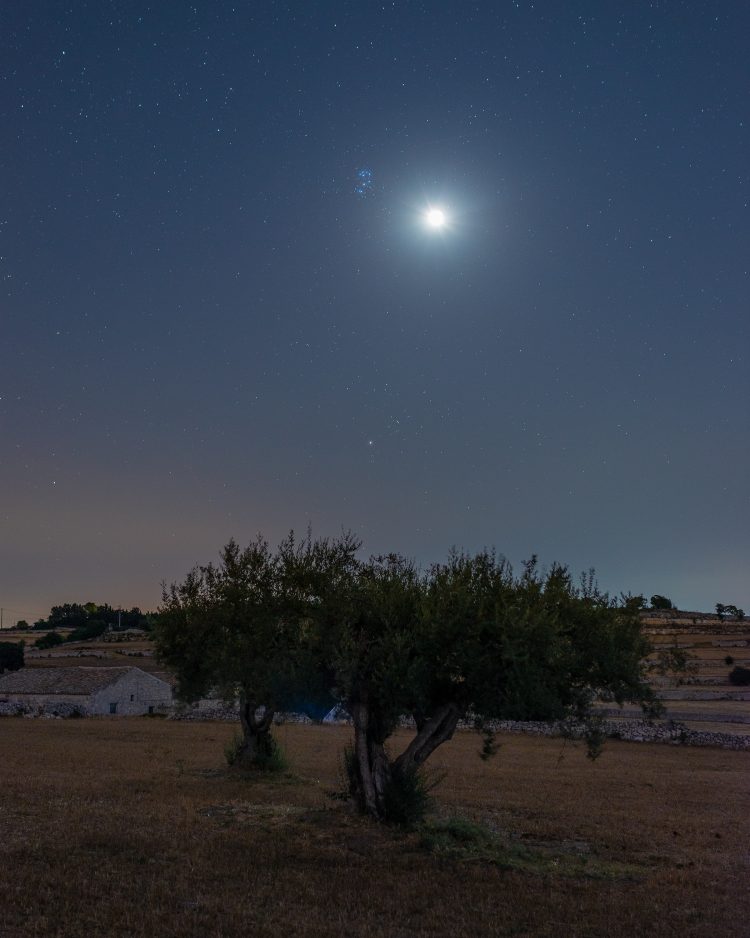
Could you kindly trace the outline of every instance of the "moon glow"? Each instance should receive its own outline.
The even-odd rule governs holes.
[[[447,219],[444,211],[439,208],[430,208],[425,214],[425,221],[428,227],[435,229],[439,229],[445,226]]]

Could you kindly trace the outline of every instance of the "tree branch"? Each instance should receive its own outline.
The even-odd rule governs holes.
[[[434,751],[438,746],[452,738],[461,714],[459,708],[453,703],[448,703],[439,708],[435,715],[426,720],[407,748],[394,762],[394,768],[398,771],[404,771],[421,765]]]

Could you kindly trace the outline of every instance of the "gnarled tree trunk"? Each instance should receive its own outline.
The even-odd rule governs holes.
[[[394,768],[401,772],[408,772],[416,769],[424,763],[437,747],[451,739],[462,713],[454,703],[447,703],[441,707],[430,717],[424,720],[420,720],[417,733],[403,753],[395,760]]]
[[[242,743],[237,753],[235,765],[251,767],[272,754],[274,746],[271,729],[275,712],[266,706],[263,711],[263,715],[259,719],[255,718],[260,707],[256,701],[251,701],[241,698],[239,710],[243,737]]]
[[[461,714],[459,709],[453,704],[445,704],[429,718],[420,721],[417,733],[403,753],[391,763],[385,750],[385,733],[369,707],[366,694],[356,701],[350,701],[349,708],[354,724],[354,750],[352,762],[349,768],[350,791],[361,811],[380,821],[387,820],[387,788],[394,782],[394,776],[417,771],[437,747],[452,737]]]
[[[385,805],[386,791],[391,779],[391,765],[384,748],[384,741],[373,718],[366,693],[357,700],[349,702],[348,707],[353,719],[355,735],[353,756],[349,769],[350,793],[363,813],[369,814],[378,820],[386,820],[386,810]]]

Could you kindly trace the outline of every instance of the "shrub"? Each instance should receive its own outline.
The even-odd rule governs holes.
[[[269,736],[268,745],[265,749],[258,751],[252,763],[247,766],[260,771],[274,774],[286,772],[289,768],[289,763],[283,750],[273,738]],[[236,733],[224,749],[225,760],[230,767],[240,764],[240,758],[245,740],[241,733]]]
[[[231,767],[237,763],[242,748],[243,740],[243,736],[239,733],[235,733],[230,741],[224,746],[224,753],[227,764]]]
[[[425,775],[424,770],[411,768],[404,770],[394,768],[384,794],[385,820],[399,826],[412,829],[422,824],[427,814],[433,807],[433,799],[430,793],[441,779],[430,779]]]
[[[730,666],[734,664],[734,659],[732,655],[727,655],[724,659],[725,665]]]
[[[750,669],[741,666],[737,666],[729,673],[729,681],[736,686],[750,686]]]
[[[73,629],[66,639],[67,642],[73,642],[82,641],[99,637],[108,629],[106,623],[98,620],[94,620],[84,625]]]
[[[0,642],[0,674],[6,670],[10,671],[22,669],[24,665],[24,647],[22,643],[6,642]]]
[[[261,771],[273,774],[279,774],[289,771],[289,762],[283,750],[273,737],[270,737],[270,744],[267,750],[259,752],[253,764],[253,766]]]
[[[63,643],[63,637],[56,632],[48,632],[48,633],[36,640],[34,646],[40,649],[48,649],[54,647]]]

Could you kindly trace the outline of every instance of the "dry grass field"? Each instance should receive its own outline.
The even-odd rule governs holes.
[[[445,838],[435,820],[428,850],[420,833],[405,834],[370,824],[327,793],[341,788],[340,753],[350,734],[346,727],[280,726],[278,734],[292,762],[289,774],[280,777],[240,776],[225,767],[222,749],[235,730],[230,725],[141,719],[39,720],[0,719],[0,934],[5,938],[220,936],[573,936],[715,938],[750,935],[750,753],[611,742],[599,762],[589,764],[581,746],[543,738],[504,736],[498,757],[486,764],[477,759],[478,739],[464,732],[437,753],[434,770],[444,776],[435,792],[443,816],[458,816],[482,823],[488,840]]]

